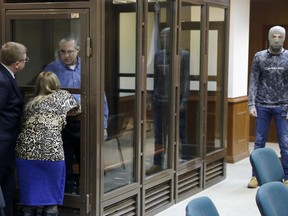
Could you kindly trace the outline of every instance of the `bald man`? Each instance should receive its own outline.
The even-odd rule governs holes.
[[[288,117],[287,113],[288,107],[288,51],[283,48],[286,32],[284,28],[280,26],[274,26],[269,31],[268,37],[269,41],[269,48],[256,53],[253,60],[250,76],[249,91],[248,103],[250,116],[256,117],[254,150],[260,148],[264,148],[267,140],[271,119],[274,118],[281,155],[282,163],[285,175],[284,183],[288,186]],[[258,188],[258,183],[255,171],[252,169],[252,177],[248,185],[248,188]]]

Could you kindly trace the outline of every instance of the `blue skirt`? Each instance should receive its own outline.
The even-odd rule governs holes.
[[[49,161],[31,160],[27,160],[16,158],[17,171],[17,175],[20,197],[20,203],[24,205],[33,206],[56,205],[62,205],[64,197],[64,191],[66,174],[65,161]]]

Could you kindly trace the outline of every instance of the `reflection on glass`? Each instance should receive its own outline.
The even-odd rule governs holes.
[[[199,90],[200,68],[200,46],[201,42],[200,39],[201,7],[188,3],[183,2],[181,9],[181,28],[180,37],[181,41],[180,46],[180,97],[179,130],[179,163],[183,163],[189,160],[196,158],[200,156],[200,149],[198,120],[199,116],[197,113],[199,113]]]
[[[180,158],[183,160],[188,160],[192,159],[192,143],[189,143],[187,137],[187,115],[188,117],[187,108],[187,103],[189,100],[190,83],[189,78],[189,65],[190,57],[189,52],[181,48],[180,53],[180,99],[179,103],[180,107],[179,116],[179,122],[180,154]]]
[[[75,90],[73,95],[81,108],[81,69],[79,52],[80,54],[80,20],[76,19],[72,20],[64,19],[46,20],[48,19],[36,19],[30,20],[19,20],[13,21],[13,40],[18,41],[26,45],[28,49],[31,64],[27,65],[26,71],[18,76],[17,77],[17,81],[25,93],[25,86],[34,86],[36,76],[42,71],[53,71],[58,77],[60,82],[61,88],[74,88]],[[80,139],[80,114],[66,117],[66,124],[62,132],[62,136],[66,167],[66,174],[65,193],[70,194],[79,194],[80,182],[80,160],[81,156],[80,151],[81,144]]]
[[[145,163],[146,175],[151,175],[168,168],[168,149],[169,141],[168,143],[169,117],[169,113],[171,85],[171,66],[170,68],[171,59],[170,50],[171,34],[166,14],[167,11],[164,4],[163,5],[157,2],[150,2],[154,7],[154,11],[149,12],[148,35],[148,52],[147,79],[147,96],[146,127],[146,139],[145,144],[146,154]]]
[[[122,1],[120,5],[116,2],[112,3],[115,10],[106,10],[106,24],[105,65],[105,83],[106,91],[109,107],[109,113],[107,133],[107,137],[102,148],[102,159],[104,167],[104,192],[109,192],[127,185],[134,182],[135,156],[134,131],[135,93],[136,73],[135,69],[136,55],[136,3],[127,3],[128,12],[123,11],[119,12],[119,8],[123,6],[126,2]],[[116,22],[114,19],[115,13],[120,19]],[[106,7],[111,7],[107,3]]]
[[[223,119],[223,86],[224,84],[223,79],[224,69],[225,71],[224,62],[224,54],[225,50],[224,46],[225,28],[225,9],[221,8],[211,7],[209,9],[209,21],[208,58],[208,98],[207,125],[207,141],[206,150],[208,154],[219,149],[223,149],[223,139],[222,134],[223,130],[222,126],[223,122],[220,120]]]
[[[38,3],[45,2],[71,2],[90,1],[88,0],[57,0],[59,1],[51,0],[4,0],[5,3],[35,3],[40,2]]]

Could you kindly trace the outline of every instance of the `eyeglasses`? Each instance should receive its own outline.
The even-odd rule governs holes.
[[[27,61],[28,63],[30,59],[29,58],[29,57],[24,58],[26,59],[20,60],[18,61],[23,61],[27,63]]]
[[[77,50],[66,50],[68,51],[60,49],[59,52],[61,55],[67,55],[65,54],[70,55],[71,55],[75,53]]]

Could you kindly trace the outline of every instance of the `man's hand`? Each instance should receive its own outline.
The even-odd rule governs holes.
[[[249,114],[254,117],[257,117],[257,111],[255,107],[254,107],[250,109]]]

